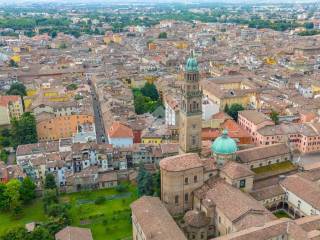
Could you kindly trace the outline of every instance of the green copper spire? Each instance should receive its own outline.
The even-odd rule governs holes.
[[[190,57],[188,59],[186,64],[185,69],[187,72],[195,72],[199,71],[198,66],[198,64],[193,51],[191,51]]]

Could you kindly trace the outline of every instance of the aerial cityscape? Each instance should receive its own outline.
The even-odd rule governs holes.
[[[0,240],[320,240],[320,1],[278,1],[142,0],[113,1],[65,0],[0,0]]]

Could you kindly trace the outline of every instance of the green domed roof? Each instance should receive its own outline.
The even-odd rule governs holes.
[[[193,52],[192,52],[190,57],[188,59],[185,67],[186,71],[191,72],[198,71],[198,64],[196,58],[194,56]]]
[[[221,136],[216,139],[215,140],[212,145],[211,148],[212,151],[217,154],[223,154],[227,155],[228,154],[232,154],[236,152],[238,148],[236,143],[233,139],[228,136],[228,131],[226,130],[224,130]]]

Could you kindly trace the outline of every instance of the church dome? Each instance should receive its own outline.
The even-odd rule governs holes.
[[[188,59],[185,67],[186,71],[191,72],[198,71],[198,63],[196,59],[193,54],[193,52],[190,57]]]
[[[211,148],[212,151],[216,154],[228,155],[234,153],[238,150],[236,142],[231,138],[228,135],[228,131],[226,130],[224,130],[221,136],[216,139],[215,140],[212,145]]]

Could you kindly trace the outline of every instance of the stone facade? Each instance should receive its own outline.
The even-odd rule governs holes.
[[[196,152],[201,152],[201,135],[202,113],[202,93],[199,88],[199,72],[197,68],[197,63],[195,58],[189,58],[186,67],[186,71],[184,75],[184,82],[182,88],[182,99],[180,111],[179,122],[179,139],[180,151],[181,153]],[[192,62],[195,64],[195,68],[188,68],[188,63]]]
[[[173,166],[170,166],[170,159],[175,157],[170,157],[160,162],[161,174],[161,198],[168,211],[173,215],[183,214],[186,211],[192,208],[193,191],[198,188],[202,186],[204,182],[204,169],[199,157],[195,154],[186,154],[182,155],[179,155],[181,161],[187,161],[193,164],[188,166],[183,169],[177,169]],[[168,162],[168,165],[165,163]]]

